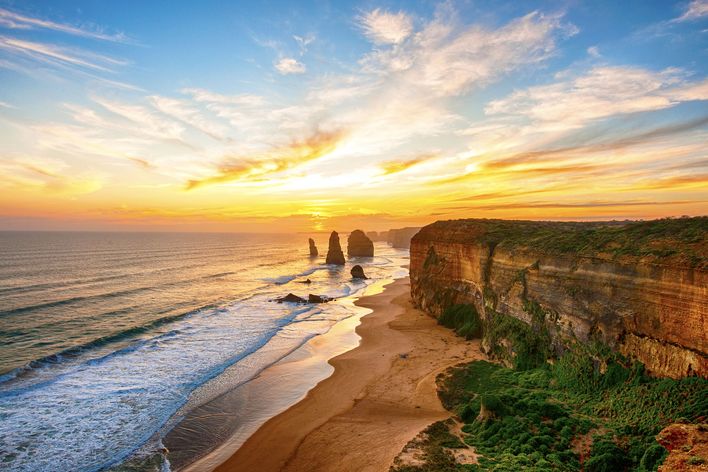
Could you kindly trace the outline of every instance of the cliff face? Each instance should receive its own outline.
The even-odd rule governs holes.
[[[355,230],[349,234],[348,241],[347,252],[349,257],[374,257],[374,248],[372,240],[361,230]]]
[[[421,229],[418,227],[405,227],[407,228],[391,229],[387,232],[386,240],[392,247],[397,248],[401,248],[405,249],[409,248],[411,243],[411,238]]]
[[[437,317],[448,307],[457,303],[473,303],[488,324],[500,313],[537,326],[538,314],[551,336],[554,350],[560,352],[575,342],[600,341],[627,356],[640,360],[653,375],[676,377],[695,375],[708,376],[708,250],[708,218],[684,219],[618,224],[506,222],[498,220],[465,220],[440,222],[424,227],[413,239],[411,245],[411,291],[414,304]]]

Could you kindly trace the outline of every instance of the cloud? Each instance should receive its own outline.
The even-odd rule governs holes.
[[[310,44],[314,42],[316,38],[314,34],[310,33],[304,36],[293,35],[293,38],[297,43],[299,47],[301,56],[306,53]]]
[[[696,201],[682,200],[680,201],[594,201],[573,203],[551,202],[538,201],[530,202],[501,203],[497,204],[473,205],[462,207],[456,207],[446,208],[449,210],[472,209],[481,210],[534,209],[577,209],[600,208],[611,208],[634,207],[666,205],[672,205],[693,204],[697,203]]]
[[[0,175],[3,187],[10,187],[24,190],[31,189],[53,195],[73,196],[91,193],[100,189],[102,185],[100,181],[93,177],[81,172],[68,175],[68,167],[65,162],[55,159],[51,159],[34,156],[24,156],[10,159],[0,158]]]
[[[401,81],[409,85],[415,85],[439,96],[455,96],[468,92],[471,88],[484,86],[521,67],[542,63],[554,54],[556,47],[556,36],[560,34],[566,35],[575,33],[572,25],[563,24],[559,15],[546,15],[535,12],[513,20],[500,28],[491,30],[478,26],[452,29],[453,19],[438,17],[429,23],[408,42],[393,47],[376,49],[364,57],[361,62],[365,72],[396,76]]]
[[[123,65],[127,64],[126,62],[106,56],[88,52],[77,49],[63,48],[52,44],[33,42],[0,36],[0,48],[15,54],[22,54],[42,62],[47,62],[51,64],[60,64],[72,66],[77,66],[96,70],[104,72],[110,72],[112,66]]]
[[[237,181],[243,181],[263,179],[267,176],[291,169],[299,165],[321,158],[334,150],[343,137],[343,132],[325,132],[319,131],[302,140],[295,140],[285,145],[255,156],[235,156],[226,158],[218,167],[218,174],[198,179],[192,179],[187,182],[186,189],[191,190],[202,186]]]
[[[188,147],[192,148],[194,147],[182,139],[184,128],[181,124],[173,120],[161,118],[146,107],[139,105],[131,104],[108,99],[102,97],[94,96],[93,101],[108,111],[130,122],[139,128],[140,132],[154,137],[174,141]]]
[[[37,125],[32,127],[38,148],[62,153],[72,157],[87,156],[98,156],[126,160],[144,169],[153,167],[150,162],[126,150],[122,149],[121,140],[115,137],[105,137],[101,136],[103,129],[99,128],[91,128],[82,126],[50,123]]]
[[[639,188],[645,190],[676,190],[680,188],[693,187],[700,189],[705,189],[708,184],[708,173],[702,174],[680,175],[656,179],[648,179],[644,182],[630,189],[631,190]]]
[[[656,72],[636,67],[604,66],[593,68],[584,74],[569,78],[565,78],[553,84],[532,87],[516,91],[504,98],[492,101],[484,108],[487,116],[508,115],[526,118],[537,125],[545,125],[556,130],[578,128],[590,122],[618,115],[665,109],[673,106],[683,101],[708,99],[708,82],[694,83],[685,83],[683,71],[671,68]]]
[[[592,46],[587,48],[587,51],[588,55],[594,58],[600,58],[601,54],[598,47],[596,46]]]
[[[392,13],[377,8],[364,14],[357,18],[359,28],[363,31],[364,35],[376,44],[399,44],[409,37],[413,30],[413,23],[411,17],[404,12]]]
[[[687,6],[685,12],[679,17],[671,21],[677,22],[681,22],[697,20],[708,16],[708,0],[692,0]]]
[[[38,28],[51,30],[76,36],[107,41],[118,42],[129,42],[129,38],[124,33],[111,34],[107,34],[99,30],[91,30],[70,25],[23,15],[0,7],[0,26],[13,29],[33,29]]]
[[[381,170],[383,170],[385,175],[397,174],[401,172],[405,171],[416,165],[417,165],[426,160],[426,158],[431,156],[422,157],[422,156],[415,159],[410,159],[406,161],[388,161],[380,163]]]
[[[227,131],[225,127],[205,117],[201,112],[186,101],[168,97],[154,95],[147,98],[149,102],[158,110],[164,114],[188,125],[217,140],[225,140]]]
[[[275,67],[279,73],[283,75],[296,74],[301,74],[306,72],[306,66],[302,63],[293,58],[284,57],[280,59],[275,63]]]

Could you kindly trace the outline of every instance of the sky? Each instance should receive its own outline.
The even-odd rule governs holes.
[[[210,231],[285,232],[392,228],[423,225],[440,219],[483,218],[577,220],[643,219],[708,214],[708,0],[616,1],[295,1],[14,1],[0,0],[0,229]]]

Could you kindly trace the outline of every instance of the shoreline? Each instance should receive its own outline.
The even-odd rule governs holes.
[[[211,465],[222,462],[215,470],[221,472],[253,471],[369,470],[373,471],[386,470],[407,443],[429,424],[450,416],[437,399],[435,380],[438,373],[458,363],[485,358],[479,349],[479,341],[466,341],[438,324],[435,319],[413,308],[410,303],[410,285],[407,277],[386,285],[381,293],[364,296],[354,304],[372,311],[362,316],[355,330],[360,340],[356,347],[329,359],[334,372],[322,380],[302,398],[284,411],[268,419],[225,461],[211,459]]]
[[[203,472],[210,471],[229,458],[262,424],[300,401],[321,381],[331,375],[334,370],[329,360],[356,347],[361,339],[355,331],[361,319],[372,311],[355,305],[356,299],[343,298],[336,302],[353,308],[353,314],[337,322],[323,334],[316,335],[262,370],[253,377],[190,411],[184,416],[178,419],[161,440],[161,445],[167,449],[170,469],[188,472]],[[383,279],[367,286],[364,290],[362,298],[379,294],[396,279]],[[227,383],[238,377],[227,371],[225,375],[215,378],[214,382]],[[242,361],[248,364],[258,363],[258,357],[265,352],[257,351]],[[278,348],[265,346],[266,355]]]

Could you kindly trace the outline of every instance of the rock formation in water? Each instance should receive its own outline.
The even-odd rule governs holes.
[[[354,230],[348,237],[347,253],[349,257],[374,257],[374,248],[373,243],[362,230]]]
[[[312,238],[309,238],[309,251],[310,257],[317,257],[318,255],[318,251],[314,241]]]
[[[276,302],[281,303],[285,302],[292,303],[307,303],[307,300],[291,293],[289,293],[289,294],[283,297],[275,299]]]
[[[370,239],[375,242],[380,241],[385,242],[387,241],[388,231],[380,231],[382,232],[370,231],[372,232],[367,232],[366,234],[369,238]]]
[[[422,228],[419,227],[408,227],[404,228],[396,229],[391,229],[387,232],[386,239],[389,245],[395,248],[408,249],[410,245],[412,237]]]
[[[351,270],[351,274],[354,279],[365,279],[369,278],[365,275],[363,268],[359,265],[354,265]]]
[[[317,304],[326,303],[330,301],[329,297],[312,294],[308,294],[308,303]]]
[[[345,260],[344,255],[341,248],[338,234],[336,231],[332,231],[329,240],[329,245],[327,254],[326,259],[326,264],[345,265]]]
[[[499,336],[497,327],[521,320],[536,331],[548,332],[549,350],[559,353],[578,342],[600,341],[628,357],[643,362],[650,374],[677,378],[689,375],[708,376],[708,216],[640,222],[568,223],[491,220],[463,220],[438,222],[423,228],[413,238],[410,253],[411,294],[414,304],[436,317],[453,304],[474,304],[484,323],[483,347],[490,355],[509,362],[516,354],[512,341]]]

